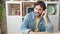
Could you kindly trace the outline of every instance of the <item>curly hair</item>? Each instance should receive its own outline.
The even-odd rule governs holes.
[[[34,9],[37,5],[41,5],[39,6],[42,7],[44,11],[46,8],[46,6],[44,2],[42,1],[37,1],[34,5]]]

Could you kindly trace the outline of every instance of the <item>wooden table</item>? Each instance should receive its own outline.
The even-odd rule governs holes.
[[[56,33],[52,33],[44,32],[39,32],[36,34],[54,34]],[[9,34],[23,34],[20,32],[21,33],[14,32],[16,33],[6,33]]]
[[[51,33],[47,32],[37,32],[37,34],[60,34],[60,32],[55,32]],[[15,32],[13,33],[6,33],[9,34],[23,34],[20,32]],[[35,31],[35,33],[36,33],[36,32]]]

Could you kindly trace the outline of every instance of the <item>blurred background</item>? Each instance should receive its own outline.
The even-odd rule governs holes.
[[[29,13],[29,12],[33,11],[33,5],[35,3],[35,1],[39,1],[39,0],[0,0],[0,32],[1,34],[7,34],[8,31],[10,34],[11,32],[14,33],[14,32],[17,33],[17,32],[20,32],[19,27],[22,22],[24,18],[24,17],[27,13]],[[47,7],[47,12],[48,12],[48,15],[53,25],[54,25],[54,32],[59,32],[60,31],[60,27],[59,27],[60,26],[60,0],[40,0],[40,1],[45,1],[46,4],[46,7]],[[20,2],[20,1],[23,1],[23,2]],[[16,1],[18,1],[17,3]],[[14,2],[15,1],[15,2]],[[18,22],[18,23],[17,23]]]

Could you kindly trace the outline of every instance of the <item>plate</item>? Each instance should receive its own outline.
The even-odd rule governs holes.
[[[48,14],[52,15],[53,13],[54,15],[55,10],[54,6],[50,5],[52,6],[47,6],[47,10]]]

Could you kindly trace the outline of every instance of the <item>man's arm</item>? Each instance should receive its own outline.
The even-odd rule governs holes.
[[[24,34],[39,34],[36,32],[34,32],[27,28],[28,24],[28,21],[29,17],[28,19],[28,14],[27,14],[24,19],[23,22],[20,27],[20,31]]]
[[[41,14],[44,14],[43,18],[44,18],[46,25],[45,23],[45,28],[46,32],[53,32],[54,30],[54,28],[49,19],[47,13],[47,11],[45,11]]]
[[[50,21],[49,22],[48,18],[43,19],[45,20],[46,24],[45,23],[45,28],[46,32],[53,32],[54,30],[54,28]]]
[[[20,27],[20,31],[25,34],[29,34],[27,33],[31,30],[27,28],[28,24],[28,14],[27,14],[24,19],[23,22]]]

